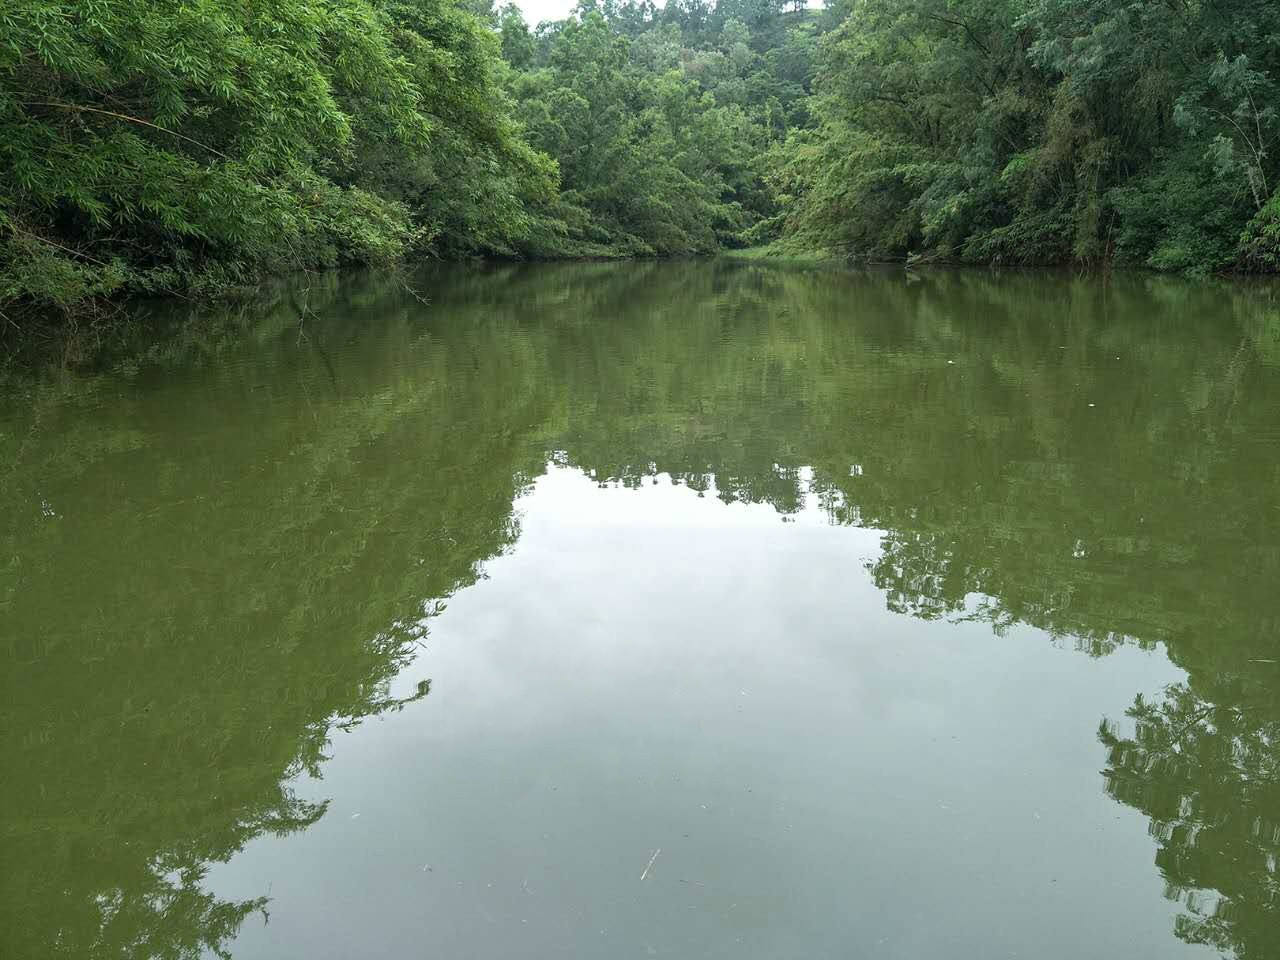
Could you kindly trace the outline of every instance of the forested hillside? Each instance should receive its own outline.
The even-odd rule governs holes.
[[[853,259],[929,259],[986,263],[1122,263],[1175,271],[1272,271],[1280,264],[1280,167],[1270,150],[1280,134],[1280,4],[1235,0],[842,0],[808,11],[803,0],[672,0],[667,4],[587,0],[565,21],[529,25],[514,4],[496,10],[485,0],[189,0],[9,0],[0,11],[0,302],[8,321],[24,307],[72,308],[126,291],[206,295],[276,272],[353,263],[382,264],[427,257],[552,258],[695,255],[766,243]]]
[[[840,23],[823,39],[814,109],[819,124],[789,140],[777,187],[790,195],[785,226],[799,236],[861,256],[938,256],[980,262],[1045,263],[1118,261],[1169,270],[1276,269],[1280,235],[1280,199],[1273,195],[1280,169],[1270,151],[1280,131],[1276,80],[1280,73],[1280,3],[1238,0],[842,0]]]

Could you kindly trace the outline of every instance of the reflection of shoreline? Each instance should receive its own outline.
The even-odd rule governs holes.
[[[1229,681],[1210,692],[1219,702],[1202,699],[1193,684],[1172,686],[1160,703],[1137,700],[1127,714],[1134,724],[1133,734],[1123,737],[1112,724],[1103,723],[1098,736],[1107,749],[1106,790],[1115,800],[1137,809],[1150,819],[1150,833],[1157,844],[1156,863],[1166,884],[1165,897],[1183,904],[1175,929],[1179,938],[1243,958],[1273,956],[1280,939],[1280,818],[1280,691],[1274,683],[1243,686]]]
[[[0,589],[15,637],[3,700],[14,719],[0,738],[0,763],[25,774],[0,784],[8,867],[0,925],[12,955],[109,956],[126,952],[183,957],[218,950],[263,900],[223,903],[200,890],[206,864],[225,860],[257,834],[301,831],[321,818],[325,805],[300,802],[287,784],[300,773],[319,774],[331,732],[425,696],[425,684],[406,698],[390,698],[387,685],[419,648],[434,602],[474,580],[480,563],[504,549],[512,535],[510,506],[525,468],[518,439],[481,436],[480,423],[520,420],[536,396],[488,393],[482,370],[463,391],[443,375],[421,384],[386,361],[402,347],[393,335],[384,358],[335,356],[334,373],[350,391],[333,391],[326,367],[284,323],[279,340],[225,345],[222,358],[206,368],[200,357],[217,355],[178,349],[176,370],[139,383],[104,374],[72,383],[69,398],[37,392],[30,427],[4,436],[23,438],[5,488],[12,504],[55,503],[57,518],[20,509],[20,526],[3,531],[3,553],[21,564]],[[421,461],[465,479],[465,497],[452,486],[421,483]],[[130,393],[125,403],[80,406],[76,390]],[[473,442],[459,447],[451,431],[466,430],[471,416]],[[398,456],[407,445],[421,460]]]
[[[0,597],[18,638],[5,701],[22,721],[2,742],[4,764],[56,785],[50,801],[14,782],[0,789],[24,865],[0,922],[86,953],[108,927],[126,938],[160,936],[157,917],[183,916],[188,944],[220,943],[248,906],[200,901],[185,879],[263,830],[303,829],[324,811],[301,807],[281,783],[321,764],[330,726],[390,707],[384,688],[417,641],[423,597],[450,597],[516,536],[511,501],[542,469],[546,450],[601,481],[639,487],[661,473],[724,501],[767,504],[786,517],[816,501],[832,521],[888,531],[871,573],[891,609],[927,619],[979,617],[998,629],[1024,622],[1104,655],[1123,637],[1165,645],[1207,708],[1254,701],[1240,694],[1279,619],[1274,410],[1280,409],[1265,299],[1158,282],[936,275],[908,285],[893,273],[807,275],[717,263],[455,269],[437,275],[429,308],[390,283],[339,279],[314,294],[303,338],[286,299],[214,324],[179,322],[170,345],[115,372],[27,384],[0,427],[5,502],[18,505],[0,555],[21,559]],[[1131,775],[1113,758],[1125,800],[1162,823],[1183,823],[1144,794],[1224,791],[1221,809],[1233,825],[1258,805],[1256,772],[1241,799],[1221,762],[1179,767],[1147,742],[1134,743],[1163,772]],[[1270,726],[1263,713],[1238,720],[1254,768],[1269,770]],[[1263,887],[1233,892],[1234,874],[1194,874],[1245,910]],[[1242,955],[1259,955],[1259,934],[1228,917],[1224,941]],[[1207,731],[1194,742],[1216,758],[1232,740]],[[1188,858],[1170,839],[1171,879]],[[53,912],[67,896],[78,905],[71,921]],[[162,886],[172,869],[184,870],[181,888]]]

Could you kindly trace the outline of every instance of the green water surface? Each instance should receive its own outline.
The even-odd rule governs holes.
[[[0,950],[1,958],[702,958],[957,960],[1280,956],[1280,299],[1271,287],[1056,275],[814,271],[715,263],[438,268],[411,278],[339,275],[285,284],[235,308],[141,305],[123,342],[85,331],[61,347],[59,367],[7,371],[0,386]]]

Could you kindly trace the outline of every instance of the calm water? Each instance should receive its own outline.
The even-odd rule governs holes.
[[[150,309],[137,321],[150,349],[66,347],[78,372],[6,375],[0,417],[0,957],[467,958],[1157,958],[1280,955],[1280,301],[1272,290],[1126,278],[788,271],[713,264],[444,269],[415,278],[421,299],[386,277],[325,278],[213,316]]]

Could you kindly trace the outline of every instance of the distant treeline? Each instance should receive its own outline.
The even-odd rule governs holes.
[[[1280,262],[1280,167],[1270,151],[1279,133],[1280,4],[1241,0],[838,0],[821,11],[805,10],[804,0],[673,0],[666,4],[585,0],[568,20],[529,26],[512,3],[496,11],[488,0],[189,0],[8,0],[0,18],[0,324],[31,306],[69,309],[122,292],[206,294],[287,270],[432,257],[556,258],[689,255],[769,242],[856,259],[930,259],[1001,263],[1128,263],[1175,271],[1274,270]]]

